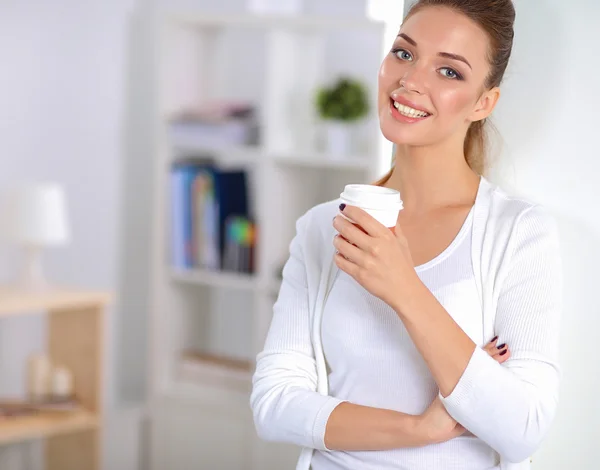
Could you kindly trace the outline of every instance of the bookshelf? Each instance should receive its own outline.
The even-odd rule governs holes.
[[[293,468],[298,451],[294,447],[261,443],[256,439],[248,402],[255,356],[262,349],[280,284],[279,272],[286,261],[297,218],[312,206],[338,197],[345,184],[374,181],[387,169],[391,148],[380,136],[376,108],[377,72],[383,52],[384,25],[363,18],[281,17],[242,15],[209,15],[176,12],[157,18],[155,39],[158,106],[154,131],[156,138],[154,217],[152,239],[152,329],[150,357],[151,470],[188,467],[199,461],[207,468]],[[218,168],[242,169],[247,173],[249,205],[258,230],[254,272],[247,274],[209,270],[195,266],[173,267],[170,254],[172,202],[169,176],[172,163],[178,160],[210,156]],[[312,105],[315,88],[346,73],[355,75],[369,87],[372,111],[357,132],[360,138],[354,156],[328,155],[319,144],[320,127]],[[175,137],[169,132],[170,118],[184,109],[215,100],[247,101],[256,105],[260,139],[256,145],[208,146]],[[344,40],[359,34],[364,55],[333,67],[330,60]],[[190,447],[182,447],[187,435],[199,436]],[[220,452],[223,440],[229,441],[227,456]],[[219,429],[238,429],[238,433],[219,434]]]
[[[62,288],[55,288],[39,292],[28,292],[6,286],[0,288],[0,318],[44,312],[48,315],[48,354],[52,362],[66,366],[74,375],[74,393],[80,405],[71,410],[39,410],[32,414],[0,418],[0,445],[4,445],[41,438],[45,438],[45,467],[49,470],[99,470],[101,466],[100,434],[102,429],[102,409],[104,325],[104,311],[113,296],[104,292]]]

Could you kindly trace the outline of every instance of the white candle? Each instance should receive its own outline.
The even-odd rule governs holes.
[[[72,396],[73,390],[73,377],[71,373],[67,368],[63,367],[58,367],[54,369],[52,380],[52,394],[54,398],[68,398]]]
[[[31,400],[36,401],[45,400],[50,393],[50,385],[52,370],[52,366],[48,357],[43,355],[32,355],[28,361],[27,386],[27,391]]]

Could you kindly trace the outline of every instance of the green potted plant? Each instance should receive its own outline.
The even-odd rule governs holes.
[[[368,94],[366,88],[360,81],[346,77],[342,77],[330,87],[323,87],[318,90],[316,96],[316,103],[318,114],[325,122],[327,151],[333,155],[346,155],[351,150],[353,133],[352,124],[358,122],[368,114],[369,108]]]

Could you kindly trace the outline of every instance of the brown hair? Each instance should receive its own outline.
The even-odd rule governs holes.
[[[488,35],[490,42],[490,47],[488,60],[491,66],[485,85],[489,89],[499,86],[503,79],[511,54],[514,36],[515,9],[512,0],[418,0],[410,9],[404,21],[426,7],[446,7],[464,15],[479,25]],[[479,174],[484,174],[487,168],[486,147],[486,128],[490,126],[486,119],[472,123],[467,132],[464,144],[464,151],[467,162],[473,171]]]

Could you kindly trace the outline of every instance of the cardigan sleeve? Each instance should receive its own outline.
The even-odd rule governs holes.
[[[263,351],[257,357],[257,364],[253,379],[253,388],[250,401],[257,433],[262,439],[290,443],[305,447],[327,451],[324,441],[326,423],[332,410],[343,401],[317,392],[317,368],[311,338],[307,277],[304,259],[304,243],[307,220],[310,213],[297,220],[297,233],[290,245],[290,255],[283,269],[283,280],[279,295],[273,309],[273,316]]]
[[[557,230],[553,219],[540,208],[534,205],[522,215],[516,226],[514,249],[498,301],[494,327],[500,343],[508,343],[512,356],[501,366],[480,348],[476,348],[459,382],[450,395],[442,400],[450,415],[466,428],[493,448],[507,461],[517,463],[526,459],[534,453],[547,433],[555,415],[557,405],[560,373],[558,361],[562,279]]]

